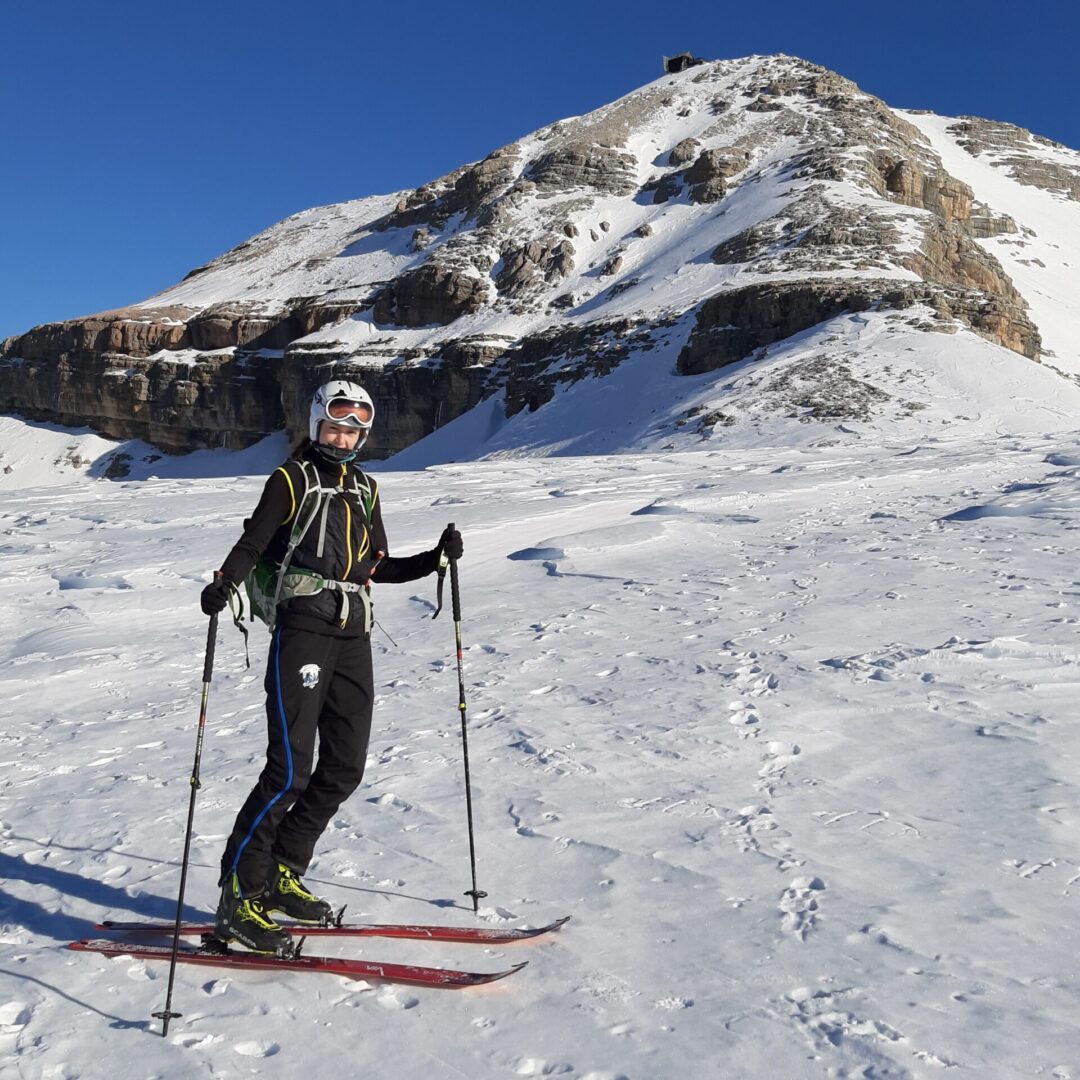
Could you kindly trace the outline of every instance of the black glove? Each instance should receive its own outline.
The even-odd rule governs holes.
[[[436,548],[449,559],[455,561],[460,559],[463,554],[463,542],[459,530],[448,527],[443,531]]]
[[[229,586],[223,577],[216,577],[214,581],[202,590],[200,602],[202,611],[206,616],[212,616],[220,613],[227,606]]]

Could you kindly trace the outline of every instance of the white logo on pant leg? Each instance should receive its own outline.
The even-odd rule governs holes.
[[[299,672],[304,689],[312,689],[316,687],[319,681],[320,673],[320,667],[315,664],[309,664],[300,668]]]

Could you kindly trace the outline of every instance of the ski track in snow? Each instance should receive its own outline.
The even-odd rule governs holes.
[[[1080,674],[1080,586],[1070,534],[1080,522],[1080,441],[1055,437],[991,437],[892,449],[848,447],[483,462],[381,476],[394,551],[428,547],[451,516],[464,532],[463,637],[483,922],[535,924],[564,913],[574,918],[559,934],[523,947],[483,949],[366,939],[308,949],[486,970],[529,959],[520,975],[474,991],[444,994],[340,978],[178,969],[174,1005],[184,1014],[163,1041],[148,1014],[164,1005],[166,967],[66,952],[61,946],[104,918],[172,919],[186,815],[205,631],[197,596],[257,498],[262,478],[75,484],[0,494],[5,724],[0,725],[0,1073],[17,1077],[267,1076],[556,1077],[593,1080],[711,1077],[1080,1075],[1075,963],[1080,876],[1080,740],[1071,721]],[[376,723],[364,785],[331,822],[308,878],[357,920],[471,922],[452,626],[448,614],[431,624],[434,580],[377,589],[377,616],[399,645],[376,633]],[[250,672],[237,633],[225,622],[219,635],[188,881],[189,915],[214,906],[217,859],[233,816],[262,763],[264,631],[254,626]]]

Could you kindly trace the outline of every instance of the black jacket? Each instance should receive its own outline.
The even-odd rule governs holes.
[[[408,582],[428,575],[438,568],[438,548],[407,557],[390,557],[376,481],[351,465],[334,465],[323,458],[309,443],[268,478],[259,502],[250,518],[244,521],[244,533],[220,567],[226,581],[238,586],[263,555],[279,564],[287,548],[295,515],[305,486],[300,459],[315,466],[323,487],[340,488],[329,497],[324,520],[315,521],[292,556],[291,566],[315,571],[328,578],[362,584],[368,581],[379,553],[384,553],[372,580],[383,582]],[[336,636],[355,637],[365,633],[361,599],[354,594],[343,594],[350,607],[345,627],[340,627],[341,592],[327,591],[311,597],[297,597],[279,609],[278,624]],[[369,525],[365,508],[353,492],[352,473],[359,473],[360,485],[370,487],[373,498]]]

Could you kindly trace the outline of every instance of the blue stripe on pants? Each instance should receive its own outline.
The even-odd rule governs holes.
[[[236,852],[229,874],[236,873],[242,853],[264,817],[282,796],[291,788],[293,780],[293,765],[287,721],[282,695],[280,672],[280,641],[281,631],[279,627],[274,634],[274,674],[276,695],[286,757],[287,773],[284,785],[267,803],[256,817]]]

